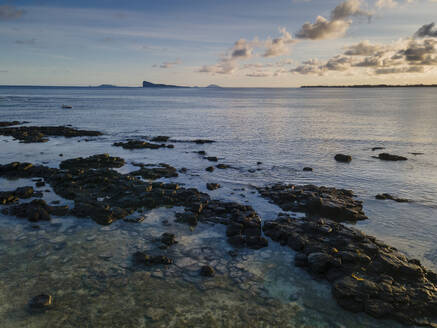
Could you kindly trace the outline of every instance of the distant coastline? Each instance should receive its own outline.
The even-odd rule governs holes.
[[[404,85],[394,85],[381,84],[377,85],[348,85],[334,86],[336,85],[330,86],[326,85],[310,86],[302,86],[299,88],[407,88],[412,87],[410,88],[431,87],[437,87],[437,84],[430,84],[426,85],[424,84]]]

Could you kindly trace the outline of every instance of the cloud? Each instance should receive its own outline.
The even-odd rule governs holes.
[[[422,73],[424,72],[424,68],[420,66],[415,66],[411,67],[406,67],[384,68],[376,69],[375,72],[375,74],[379,75],[386,74],[391,74],[410,73]]]
[[[168,68],[175,67],[173,66],[181,64],[181,61],[179,60],[175,60],[177,61],[169,62],[164,62],[160,65],[158,66],[161,68],[167,69]],[[157,65],[154,65],[154,67],[157,67]]]
[[[363,41],[355,45],[350,46],[345,49],[347,49],[344,53],[345,55],[350,56],[366,56],[371,55],[381,50],[381,47],[376,45],[372,45],[369,41]]]
[[[414,39],[413,36],[390,44],[372,44],[368,41],[364,41],[347,47],[343,53],[324,61],[314,60],[304,61],[298,66],[289,71],[291,72],[304,75],[311,74],[323,75],[331,71],[344,72],[345,74],[364,73],[370,75],[396,74],[413,73],[425,73],[437,68],[437,38],[432,38]],[[423,31],[432,30],[433,26],[431,26]]]
[[[296,34],[296,38],[302,39],[319,40],[336,38],[344,36],[352,22],[350,18],[356,16],[365,16],[370,18],[371,14],[361,9],[361,0],[346,0],[332,10],[330,16],[330,21],[322,16],[317,16],[315,23],[306,22]]]
[[[272,39],[260,40],[256,37],[251,41],[242,38],[235,42],[231,48],[223,55],[221,57],[215,65],[205,65],[196,71],[201,73],[224,74],[231,74],[239,69],[239,62],[261,55],[259,53],[255,53],[256,50],[261,50],[262,54],[261,56],[266,58],[282,56],[286,54],[290,51],[289,47],[297,41],[292,39],[291,34],[284,28],[279,28],[280,37]],[[247,65],[265,65],[266,68],[268,64],[245,64],[242,69],[255,68],[261,68],[256,66],[251,67]],[[259,74],[252,73],[254,74],[254,76]]]
[[[0,5],[0,20],[3,20],[16,19],[22,16],[25,12],[24,10],[18,9],[16,7],[8,5]]]
[[[290,49],[289,46],[297,42],[297,41],[293,39],[290,33],[284,28],[279,28],[281,36],[278,38],[272,39],[268,39],[265,43],[266,50],[262,56],[265,57],[275,57],[283,55],[289,53]]]
[[[417,32],[415,33],[415,37],[419,38],[428,37],[437,37],[437,28],[435,28],[435,23],[429,23],[431,24],[426,24],[419,28]]]
[[[386,8],[390,8],[391,9],[396,7],[400,4],[395,0],[378,0],[375,5],[378,9]]]
[[[234,43],[234,45],[231,51],[231,59],[246,59],[251,57],[252,56],[253,48],[253,43],[249,42],[248,41],[244,39],[240,39]]]
[[[265,77],[270,76],[270,74],[265,72],[252,72],[254,73],[249,73],[245,75],[248,77]]]

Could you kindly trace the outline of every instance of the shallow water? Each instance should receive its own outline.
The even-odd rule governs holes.
[[[353,189],[364,202],[364,210],[370,219],[357,224],[358,228],[383,240],[413,257],[418,258],[427,266],[437,270],[437,251],[434,241],[437,236],[437,106],[437,94],[431,89],[188,89],[175,90],[121,89],[100,89],[0,88],[0,120],[26,120],[32,125],[66,125],[102,131],[106,134],[87,143],[84,138],[52,138],[45,144],[21,144],[7,137],[0,137],[0,163],[27,161],[56,167],[63,159],[106,152],[125,158],[128,162],[167,163],[177,168],[188,167],[188,173],[172,180],[208,193],[214,198],[251,204],[264,220],[275,219],[280,209],[257,196],[254,187],[276,182],[309,183]],[[35,229],[25,220],[2,216],[0,223],[0,318],[5,327],[85,326],[175,326],[212,326],[366,327],[398,327],[394,322],[373,320],[367,316],[345,312],[336,305],[325,282],[312,280],[304,271],[294,267],[292,250],[273,244],[260,251],[243,250],[235,259],[229,256],[223,227],[202,224],[192,231],[184,225],[173,223],[175,209],[156,209],[146,214],[146,220],[139,224],[120,222],[103,228],[88,220],[72,218],[58,218]],[[165,231],[175,232],[179,243],[166,251],[176,259],[176,265],[165,268],[138,269],[131,264],[131,254],[137,250],[156,250],[159,244],[155,241]],[[110,145],[131,136],[167,135],[180,140],[201,138],[217,140],[214,144],[175,143],[175,149],[143,150],[130,151]],[[54,293],[56,307],[51,311],[37,316],[28,314],[25,305],[30,297],[43,291]],[[216,156],[233,168],[206,173],[204,169],[211,164],[193,152],[204,149],[211,156]],[[376,146],[387,147],[384,151],[408,157],[407,162],[384,162],[370,157],[379,154],[369,149]],[[375,200],[374,196],[382,191],[413,200],[410,204]],[[199,279],[198,270],[201,264],[210,264],[218,270],[214,279]],[[22,179],[15,181],[1,179],[0,190],[9,190],[34,183]],[[349,164],[336,163],[332,157],[339,152],[351,154],[354,160]],[[205,182],[219,182],[223,187],[211,192],[206,190]],[[60,199],[52,192],[45,192],[44,199]],[[133,166],[129,164],[119,170],[124,173],[133,170]],[[304,166],[313,166],[314,172],[301,172]],[[60,109],[62,104],[73,105],[71,110]],[[164,219],[170,220],[171,226],[161,224]]]

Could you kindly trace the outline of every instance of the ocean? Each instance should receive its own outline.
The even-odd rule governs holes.
[[[369,219],[351,225],[397,248],[408,256],[419,259],[426,267],[437,271],[437,96],[434,88],[307,89],[197,88],[181,89],[0,87],[0,121],[27,121],[26,125],[70,125],[77,128],[102,131],[104,135],[87,142],[86,138],[51,137],[47,143],[25,144],[0,135],[0,164],[21,161],[57,167],[62,160],[103,153],[123,157],[129,163],[118,170],[125,174],[135,169],[131,162],[170,164],[178,169],[187,168],[187,172],[169,180],[210,194],[211,198],[251,205],[264,221],[273,220],[281,210],[258,195],[255,187],[276,183],[311,184],[350,189],[364,202],[364,211]],[[313,280],[306,272],[293,266],[294,252],[271,241],[269,247],[258,251],[245,250],[234,260],[226,252],[232,248],[226,243],[223,226],[202,224],[192,231],[176,222],[167,228],[161,224],[163,218],[172,218],[178,209],[162,208],[150,211],[141,224],[115,223],[107,227],[98,226],[93,221],[74,218],[55,218],[35,231],[27,221],[0,214],[0,317],[3,327],[97,327],[101,326],[172,327],[200,326],[256,327],[402,327],[397,322],[377,320],[363,314],[355,314],[342,310],[331,296],[329,285],[324,281]],[[151,249],[154,238],[169,229],[179,238],[178,249],[172,250],[176,265],[170,270],[132,271],[129,255],[134,251]],[[176,148],[128,150],[112,146],[114,142],[134,138],[163,135],[179,140],[210,139],[217,142],[203,145],[180,142],[174,143]],[[27,314],[22,304],[34,294],[49,289],[63,302],[52,311],[36,317]],[[220,276],[212,282],[200,281],[194,272],[200,263],[213,263]],[[201,149],[232,168],[205,172],[210,163],[197,154]],[[11,180],[1,179],[0,192],[33,183],[25,179]],[[386,162],[375,158],[381,151],[407,157],[408,161]],[[386,193],[411,200],[406,203],[375,199],[375,194]],[[346,164],[333,160],[336,153],[350,154],[353,160]],[[48,185],[46,199],[73,204],[56,196]],[[218,183],[223,187],[213,191],[206,190],[206,182]],[[61,109],[63,104],[71,105],[73,109]],[[313,168],[312,172],[303,171],[304,166]],[[373,146],[386,149],[372,151]]]

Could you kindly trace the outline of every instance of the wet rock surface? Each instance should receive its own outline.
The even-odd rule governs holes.
[[[140,169],[132,172],[130,174],[134,176],[140,176],[144,179],[155,180],[161,178],[168,178],[177,177],[178,175],[176,168],[164,163],[162,163],[157,167],[151,167],[148,165],[140,165],[141,167]]]
[[[25,126],[27,127],[21,126],[23,127],[12,127],[0,128],[0,135],[9,136],[13,137],[21,142],[28,143],[36,143],[47,142],[49,139],[46,137],[53,136],[62,136],[67,138],[85,136],[99,136],[103,134],[98,131],[81,130],[65,126]]]
[[[266,222],[263,227],[265,234],[274,240],[293,249],[298,252],[295,259],[295,265],[306,269],[317,278],[325,278],[331,283],[333,296],[341,307],[354,312],[364,312],[376,318],[391,318],[407,324],[429,325],[437,319],[437,274],[424,268],[418,260],[407,258],[394,248],[387,245],[371,236],[366,235],[355,229],[347,227],[331,220],[313,218],[297,219],[291,218],[285,214],[281,214],[276,221]]]
[[[336,154],[334,158],[336,161],[341,162],[348,163],[352,161],[352,157],[350,155],[340,154]]]
[[[10,126],[19,125],[26,123],[27,122],[13,121],[0,121],[0,127],[6,127]]]
[[[388,153],[380,153],[377,158],[381,159],[379,160],[390,161],[404,161],[409,159],[407,158],[402,156],[390,154]]]
[[[216,183],[207,183],[206,186],[208,190],[212,191],[220,188],[221,187],[220,184]]]
[[[10,191],[0,192],[0,203],[1,205],[5,205],[15,203],[19,201],[19,199],[26,199],[32,197],[34,194],[34,190],[31,186],[28,186],[24,187],[20,187],[13,191]]]
[[[146,141],[136,140],[129,140],[125,142],[117,142],[113,144],[113,146],[125,148],[124,149],[150,149],[169,148],[174,148],[174,146],[172,145],[161,144],[151,143]]]
[[[51,215],[62,216],[67,215],[69,210],[68,206],[51,206],[47,204],[44,200],[40,199],[35,199],[28,203],[24,203],[7,208],[2,209],[3,214],[13,215],[22,218],[27,218],[30,222],[44,221],[48,221],[51,219]]]
[[[166,256],[162,255],[149,255],[143,252],[137,251],[139,252],[134,253],[133,255],[134,261],[136,264],[149,265],[168,265],[173,264],[173,260],[170,258]]]
[[[362,208],[362,202],[355,199],[353,192],[349,190],[326,187],[319,187],[312,185],[294,186],[296,185],[275,184],[277,185],[257,188],[262,197],[268,199],[285,211],[290,211],[305,212],[315,216],[325,217],[341,221],[355,221],[367,219]]]
[[[70,159],[60,162],[60,168],[63,169],[98,168],[117,168],[122,167],[125,163],[124,159],[117,157],[113,157],[106,153],[104,154],[95,155],[85,158],[80,157],[78,158]]]
[[[384,194],[379,194],[375,196],[376,199],[381,200],[392,200],[397,202],[406,203],[404,202],[409,202],[409,200],[404,198],[399,198],[395,196],[393,196],[387,193],[382,193]]]

